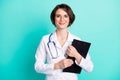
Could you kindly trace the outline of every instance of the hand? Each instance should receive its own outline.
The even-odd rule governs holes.
[[[73,57],[75,57],[76,59],[76,57],[79,53],[78,52],[74,47],[70,45],[71,46],[68,46],[67,52],[66,52],[68,56]]]
[[[70,59],[64,59],[62,60],[57,63],[55,63],[54,68],[55,69],[63,69],[68,67],[72,65],[73,63],[74,62]]]
[[[77,53],[79,52],[72,46],[68,46],[67,52],[66,52],[68,56],[73,57],[75,58],[78,63],[82,62],[81,61],[82,57],[80,54],[81,53]]]

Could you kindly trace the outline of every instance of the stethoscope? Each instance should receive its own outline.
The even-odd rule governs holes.
[[[55,59],[59,57],[56,45],[54,41],[51,41],[51,36],[52,38],[53,33],[51,33],[48,39],[48,41],[47,45],[50,52],[50,54],[53,60],[54,59]]]

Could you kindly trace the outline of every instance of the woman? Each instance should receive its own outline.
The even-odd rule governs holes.
[[[89,53],[86,58],[83,58],[71,44],[74,38],[75,39],[81,40],[78,37],[72,34],[68,31],[68,27],[74,22],[75,16],[73,12],[69,6],[65,4],[60,4],[56,6],[51,13],[51,20],[53,24],[56,28],[56,31],[48,35],[43,36],[43,37],[37,49],[35,57],[36,57],[35,69],[38,73],[42,73],[47,75],[46,78],[46,80],[78,80],[77,75],[78,74],[66,72],[63,72],[63,69],[68,67],[72,65],[73,63],[74,62],[70,59],[67,59],[65,55],[76,58],[75,59],[76,64],[78,65],[85,70],[85,71],[90,72],[93,70],[93,64],[90,58]]]

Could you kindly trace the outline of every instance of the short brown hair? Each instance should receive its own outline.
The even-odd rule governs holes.
[[[51,13],[50,17],[53,24],[54,26],[55,24],[55,15],[57,10],[61,8],[62,9],[68,14],[70,21],[68,26],[69,26],[74,22],[75,18],[75,16],[71,8],[66,4],[58,4],[53,10]]]

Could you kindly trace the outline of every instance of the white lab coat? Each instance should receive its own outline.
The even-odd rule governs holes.
[[[66,58],[65,56],[67,48],[72,43],[73,39],[79,39],[78,37],[74,35],[69,32],[67,41],[66,42],[62,48],[57,40],[56,32],[55,32],[51,35],[50,40],[55,42],[57,51],[58,53],[58,57],[55,59],[53,59],[49,49],[48,46],[49,38],[50,34],[48,35],[43,36],[43,37],[37,49],[35,57],[36,59],[35,66],[35,70],[39,73],[47,74],[46,75],[46,80],[78,80],[77,76],[78,75],[74,73],[62,72],[62,69],[60,69],[54,70],[54,63],[55,63],[61,60]],[[90,58],[89,53],[86,58],[85,60],[83,57],[81,61],[79,65],[76,61],[76,65],[77,64],[81,67],[86,71],[89,72],[91,72],[93,68],[93,64]],[[53,50],[50,50],[53,52],[55,51],[53,47],[53,49],[52,48],[49,48]]]

